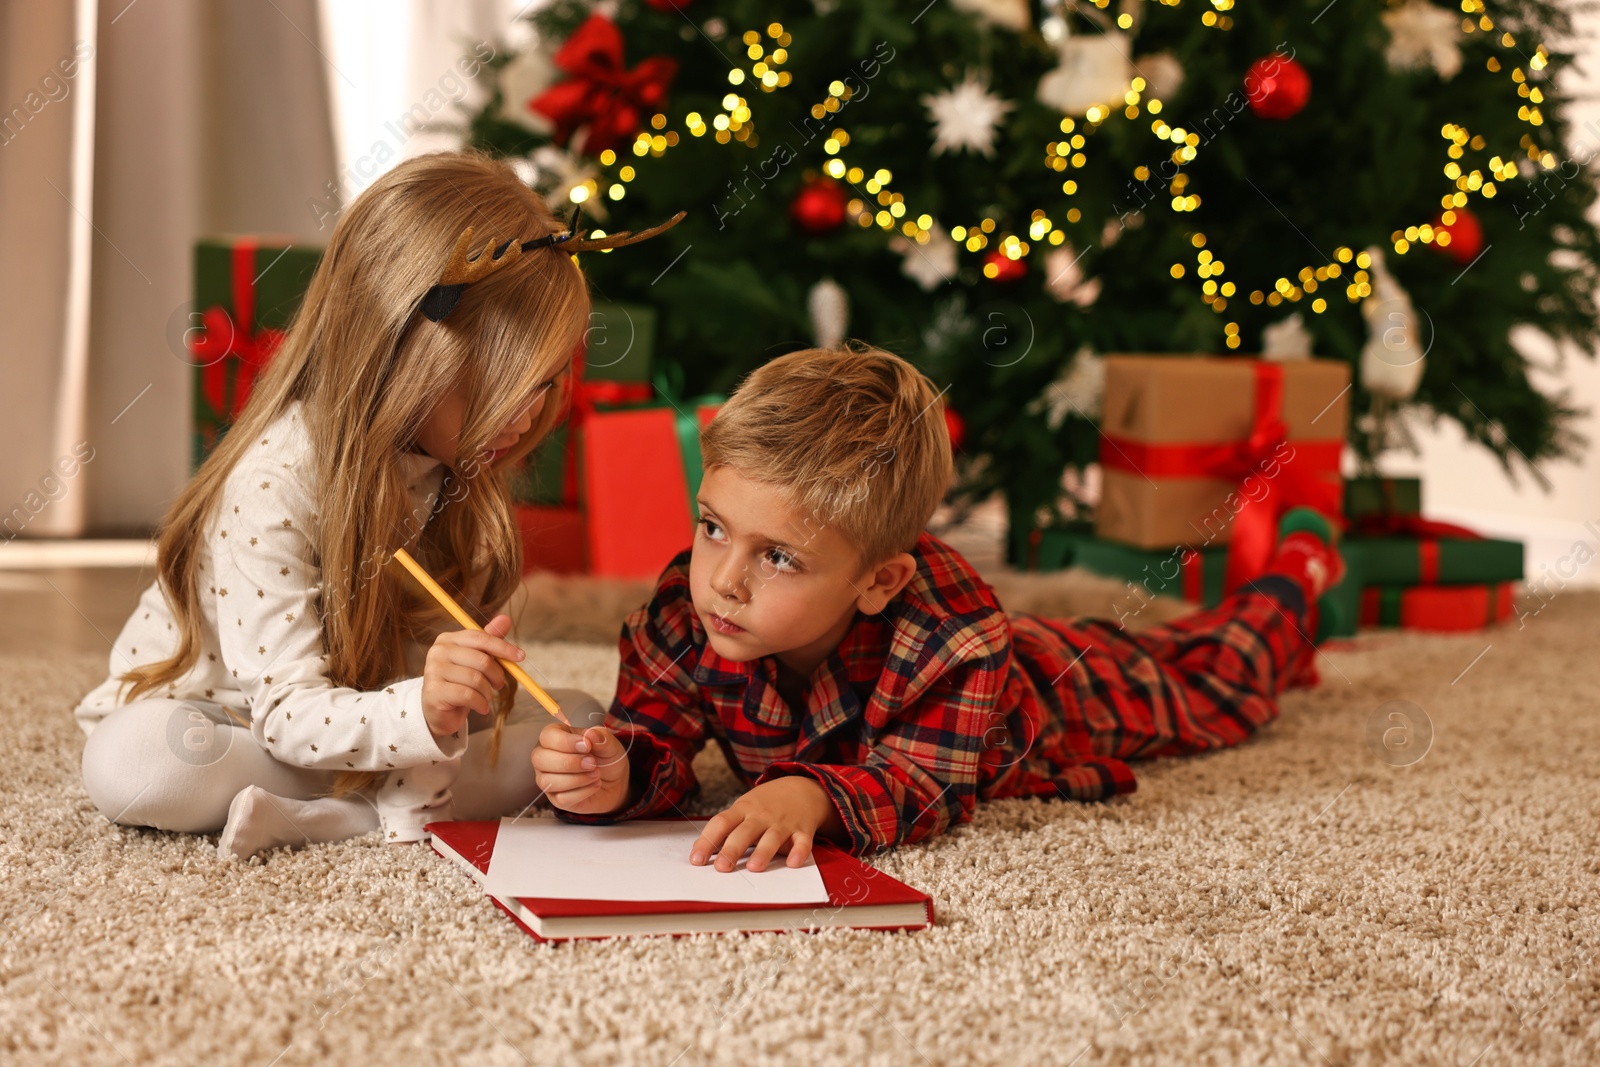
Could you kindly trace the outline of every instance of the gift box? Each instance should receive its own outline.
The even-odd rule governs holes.
[[[1370,516],[1401,515],[1416,515],[1421,513],[1421,484],[1419,478],[1399,478],[1368,476],[1359,476],[1346,480],[1344,491],[1344,515],[1353,521]]]
[[[515,510],[524,550],[524,571],[536,569],[566,574],[584,573],[587,568],[586,528],[582,511],[576,508],[518,505]]]
[[[1486,538],[1433,537],[1365,537],[1351,535],[1342,543],[1346,549],[1359,551],[1363,557],[1365,582],[1372,585],[1397,587],[1515,582],[1524,578],[1524,545],[1519,542]]]
[[[654,341],[657,321],[655,308],[644,305],[597,302],[592,305],[589,327],[585,336],[585,378],[597,381],[648,382],[652,379]]]
[[[668,561],[692,543],[695,503],[702,474],[698,434],[716,413],[715,397],[672,405],[592,411],[573,430],[578,493],[575,507],[520,505],[517,510],[523,535],[525,568],[629,578],[655,578]]]
[[[1306,505],[1335,516],[1341,509],[1340,463],[1347,423],[1348,364],[1329,360],[1266,361],[1246,358],[1135,356],[1106,357],[1101,446],[1102,487],[1095,527],[1100,537],[1144,548],[1232,546],[1226,587],[1230,590],[1261,571],[1276,541],[1276,518],[1291,506]]]
[[[196,241],[193,264],[194,302],[185,341],[195,367],[192,461],[196,467],[210,453],[247,401],[254,382],[272,356],[309,285],[321,255],[322,247],[279,236],[216,236]]]
[[[1513,591],[1511,582],[1441,586],[1368,586],[1361,593],[1360,624],[1364,626],[1396,627],[1431,632],[1457,632],[1475,630],[1506,620],[1513,613]]]
[[[1165,595],[1210,608],[1223,601],[1227,551],[1225,547],[1154,549],[1142,549],[1099,537],[1086,525],[1037,529],[1020,533],[1014,552],[1029,570],[1050,571],[1076,566],[1102,576],[1127,580],[1141,601],[1150,595]],[[1317,641],[1355,634],[1362,581],[1360,552],[1346,554],[1347,578],[1321,598]]]
[[[656,396],[651,384],[655,310],[645,306],[599,303],[592,306],[590,326],[574,359],[571,422],[580,424],[592,411],[649,402]],[[511,480],[512,498],[521,503],[552,507],[576,508],[578,499],[576,445],[568,424],[557,427]]]

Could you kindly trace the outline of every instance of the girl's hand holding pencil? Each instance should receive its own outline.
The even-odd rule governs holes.
[[[522,650],[504,639],[512,624],[510,617],[502,614],[491,620],[483,630],[466,629],[441,633],[428,651],[423,672],[422,707],[429,728],[437,737],[457,733],[466,722],[468,713],[491,714],[493,693],[506,684],[506,674],[496,659],[519,661],[526,655]]]
[[[516,663],[526,656],[520,648],[502,639],[512,626],[509,616],[501,615],[492,620],[489,628],[482,627],[402,548],[396,548],[392,555],[465,629],[459,632],[443,634],[429,651],[428,666],[434,666],[434,653],[440,642],[449,637],[447,644],[478,650],[491,657],[488,663],[468,653],[464,662],[452,651],[440,652],[441,660],[436,669],[433,687],[442,722],[458,721],[454,729],[442,731],[436,727],[434,713],[428,712],[427,719],[435,734],[456,732],[470,710],[478,709],[469,696],[468,703],[451,705],[442,687],[452,683],[479,690],[484,696],[483,714],[488,714],[490,692],[506,681],[500,669],[509,674],[552,715],[565,723],[571,723],[554,699]],[[491,690],[481,690],[473,673],[492,683]],[[424,671],[424,706],[428,707],[428,673]],[[465,673],[458,669],[464,665],[471,669]],[[458,690],[455,696],[464,697],[468,695]],[[492,640],[487,643],[480,639],[485,635]],[[448,713],[452,707],[460,714]]]

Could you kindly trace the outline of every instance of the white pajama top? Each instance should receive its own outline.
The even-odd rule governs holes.
[[[198,560],[203,643],[198,662],[185,676],[152,697],[215,702],[250,731],[255,741],[282,762],[314,769],[392,772],[376,787],[375,801],[386,840],[421,840],[423,823],[448,817],[449,789],[467,745],[467,727],[439,739],[432,734],[421,709],[423,646],[408,648],[406,668],[416,674],[371,692],[341,687],[328,678],[323,642],[314,468],[300,404],[296,401],[255,441],[226,479],[219,510],[207,523]],[[109,677],[83,700],[73,714],[86,734],[120,703],[118,677],[131,667],[166,658],[176,651],[178,632],[158,579],[146,588],[136,609],[112,646]],[[432,457],[408,452],[401,459],[419,530],[433,512],[446,468]]]

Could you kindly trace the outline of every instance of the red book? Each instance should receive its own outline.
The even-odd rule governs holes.
[[[615,901],[489,897],[535,940],[552,941],[634,935],[683,935],[706,932],[752,932],[805,931],[836,927],[895,930],[927,929],[935,921],[931,897],[867,865],[839,848],[818,842],[812,851],[829,897],[829,903],[812,905],[711,903],[690,901]],[[498,820],[437,822],[426,825],[434,851],[456,863],[481,886],[485,881],[499,826]]]

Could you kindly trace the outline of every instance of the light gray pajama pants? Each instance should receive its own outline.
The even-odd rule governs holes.
[[[337,772],[298,767],[277,760],[214,702],[160,698],[135,701],[109,712],[88,735],[82,757],[83,782],[95,806],[114,823],[193,833],[212,833],[224,828],[231,800],[244,788],[254,784],[272,794],[297,799],[312,799],[328,792]],[[495,819],[520,812],[540,796],[529,757],[544,726],[554,721],[527,693],[520,690],[504,728],[496,767],[487,760],[490,717],[469,715],[469,742],[452,785],[453,803],[441,819]],[[604,724],[605,708],[590,694],[574,689],[550,689],[550,693],[577,728]],[[403,776],[406,768],[388,773]],[[356,796],[369,795],[377,785]]]

